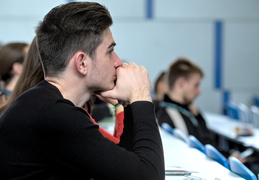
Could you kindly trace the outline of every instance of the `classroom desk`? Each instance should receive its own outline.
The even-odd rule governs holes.
[[[189,147],[186,143],[179,139],[173,136],[162,129],[160,129],[160,132],[163,144],[165,163],[165,167],[168,168],[178,167],[182,168],[186,170],[192,171],[192,175],[190,177],[200,177],[200,180],[239,180],[244,179],[236,175],[215,161],[212,160],[202,153],[196,149]],[[100,122],[99,125],[104,128],[112,134],[114,128],[112,123],[104,123]],[[165,176],[165,180],[187,180],[189,177],[182,176],[177,176]]]
[[[184,142],[161,129],[160,131],[163,143],[165,162],[165,168],[176,167],[180,167],[187,170],[192,171],[191,177],[199,177],[203,180],[234,180],[243,179],[213,160],[212,160],[202,153],[196,149],[190,147]],[[182,176],[166,176],[165,180],[183,180],[189,178]]]
[[[239,127],[244,125],[243,123],[237,120],[232,119],[227,116],[218,114],[208,113],[204,113],[204,117],[206,121],[208,128],[214,132],[226,138],[234,141],[235,142],[242,144],[243,146],[252,147],[258,151],[259,151],[259,129],[254,129],[254,132],[252,136],[237,136],[234,130],[235,127],[238,126],[240,126]]]

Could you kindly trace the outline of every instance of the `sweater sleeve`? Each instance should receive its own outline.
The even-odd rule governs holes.
[[[131,105],[133,124],[133,133],[134,135],[132,149],[135,154],[137,154],[140,159],[145,165],[141,164],[141,168],[145,175],[143,179],[164,179],[165,174],[164,169],[164,160],[162,143],[160,135],[155,116],[154,106],[153,103],[140,101],[141,102],[136,102]]]
[[[61,126],[65,126],[66,130],[62,132],[62,140],[56,135],[51,139],[55,141],[55,147],[58,147],[53,152],[58,152],[55,156],[57,162],[64,161],[62,157],[66,157],[68,160],[73,162],[75,166],[79,166],[82,171],[81,173],[90,173],[90,176],[96,180],[102,179],[125,180],[163,180],[165,176],[164,169],[164,161],[162,143],[157,125],[155,120],[153,103],[141,101],[134,103],[127,108],[125,108],[125,115],[132,115],[124,119],[124,130],[121,138],[120,147],[102,136],[98,129],[98,125],[93,124],[90,120],[82,119],[82,117],[76,117],[76,114],[73,115],[73,123],[69,122],[62,122]]]

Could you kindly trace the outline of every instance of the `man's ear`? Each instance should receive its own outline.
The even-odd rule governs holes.
[[[177,81],[177,84],[181,87],[183,87],[186,81],[187,80],[183,77],[179,77]]]
[[[78,52],[74,54],[74,60],[75,66],[78,72],[82,74],[82,75],[86,75],[87,73],[88,68],[87,63],[87,62],[89,58],[89,56],[85,53],[81,51],[78,51]]]

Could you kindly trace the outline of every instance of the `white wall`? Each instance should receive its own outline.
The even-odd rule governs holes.
[[[115,50],[122,59],[128,61],[133,61],[140,65],[144,65],[148,69],[152,83],[161,71],[166,69],[173,59],[179,56],[186,56],[192,59],[204,70],[205,76],[201,84],[202,94],[197,100],[197,103],[203,111],[221,112],[222,108],[222,95],[225,90],[229,91],[231,100],[245,103],[249,105],[254,94],[258,94],[259,90],[259,73],[257,69],[259,66],[259,1],[255,0],[217,0],[198,0],[194,1],[188,0],[153,0],[153,18],[147,19],[147,0],[132,0],[128,1],[116,0],[103,0],[98,2],[104,4],[110,11],[114,19],[114,24],[111,28],[117,45]],[[30,42],[34,35],[35,26],[51,8],[67,1],[63,0],[22,0],[2,0],[0,3],[0,42],[5,43],[12,41],[23,41]],[[215,22],[219,20],[222,24],[222,63],[221,78],[222,85],[219,89],[215,89]]]

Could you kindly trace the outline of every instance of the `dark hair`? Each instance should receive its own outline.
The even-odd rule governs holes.
[[[11,72],[13,64],[18,62],[22,64],[26,55],[26,53],[25,48],[30,45],[29,44],[22,42],[11,42],[13,43],[9,43],[2,46],[0,50],[0,79],[2,79],[7,85],[13,76],[12,71]]]
[[[167,77],[169,89],[171,89],[174,87],[175,83],[178,78],[183,77],[186,79],[189,79],[193,74],[197,73],[201,75],[201,77],[203,77],[203,73],[201,69],[195,64],[190,60],[188,58],[180,57],[173,62],[169,68],[169,69],[166,76]]]
[[[97,47],[102,41],[102,36],[104,31],[112,25],[112,19],[108,9],[98,3],[90,2],[72,2],[62,5],[58,6],[54,8],[45,16],[43,21],[39,25],[36,30],[37,42],[38,47],[44,70],[45,75],[50,76],[56,76],[64,70],[68,63],[68,60],[72,57],[74,53],[80,50],[86,53],[92,58],[95,56],[95,52]]]
[[[154,92],[157,93],[158,89],[158,85],[160,81],[161,82],[164,81],[165,77],[165,71],[162,71],[157,78],[155,82]]]

